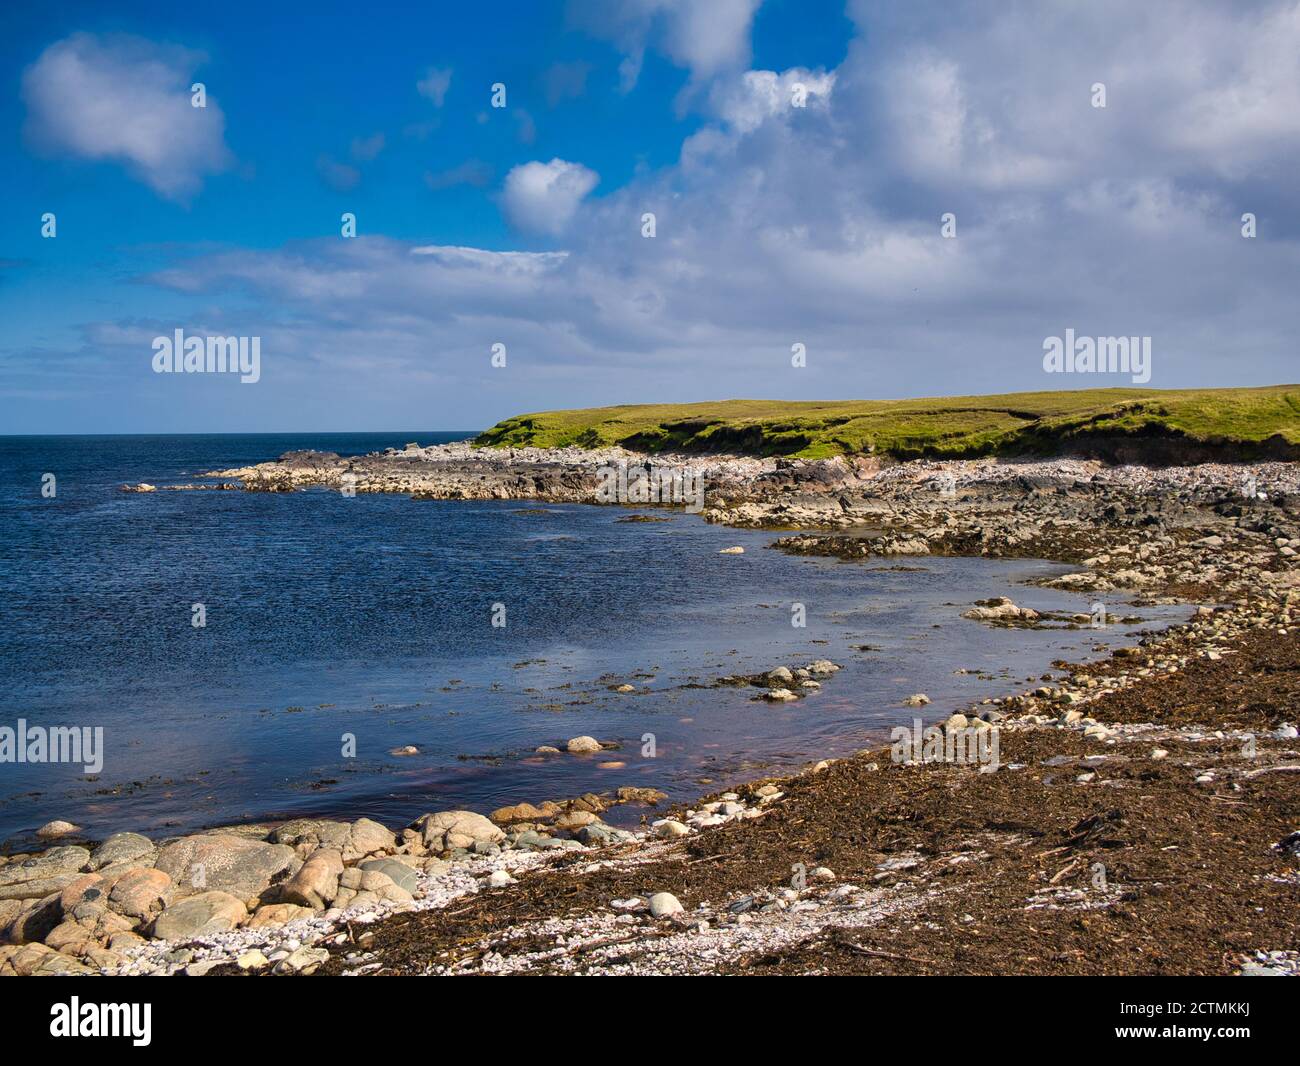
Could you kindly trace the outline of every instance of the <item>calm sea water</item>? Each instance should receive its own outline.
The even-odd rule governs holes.
[[[400,496],[218,492],[121,493],[122,482],[186,483],[204,472],[311,447],[355,454],[395,446],[463,439],[467,433],[364,434],[0,438],[0,668],[4,724],[102,726],[105,765],[92,779],[79,766],[0,763],[0,840],[16,841],[50,818],[67,818],[98,834],[126,828],[155,833],[310,813],[373,817],[397,825],[429,809],[493,807],[633,784],[656,786],[684,799],[712,784],[862,746],[915,713],[900,701],[920,689],[932,696],[931,717],[1038,676],[1056,658],[1127,640],[1124,630],[1047,632],[990,629],[957,616],[972,600],[1005,593],[1038,608],[1088,610],[1088,598],[1021,586],[1021,581],[1062,569],[1046,562],[935,559],[907,560],[909,568],[793,557],[766,548],[776,534],[725,529],[676,511],[668,523],[620,523],[623,508],[495,502],[416,502]],[[714,678],[824,657],[845,665],[818,694],[791,706],[751,702],[753,691],[691,687]],[[607,757],[532,756],[533,748],[580,734],[621,742],[622,751]],[[807,628],[791,626],[793,603],[806,606]],[[656,735],[656,758],[640,755],[645,733]],[[57,496],[40,495],[46,472],[57,476]],[[506,605],[505,628],[490,624],[495,603]],[[206,609],[206,627],[191,625],[196,602]],[[389,750],[410,743],[418,756],[392,757]],[[746,547],[743,557],[717,554],[734,543]],[[355,758],[342,754],[347,733],[355,737]],[[623,681],[638,686],[635,695],[612,692]]]

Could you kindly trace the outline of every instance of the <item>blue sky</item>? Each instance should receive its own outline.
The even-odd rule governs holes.
[[[1009,5],[795,2],[791,0],[580,0],[492,5],[55,4],[8,10],[0,45],[0,197],[0,432],[295,430],[478,427],[519,411],[587,404],[757,396],[794,398],[921,395],[1124,384],[1123,378],[1049,378],[1041,368],[1042,338],[1064,332],[1153,336],[1153,386],[1257,384],[1295,380],[1299,8],[1294,3]],[[152,373],[150,338],[173,331],[262,337],[261,380]],[[209,92],[208,109],[188,107],[188,86],[197,79]],[[1241,238],[1242,212],[1257,213],[1259,236]],[[941,213],[957,214],[957,239],[939,235]],[[357,215],[358,237],[339,236],[342,212]],[[794,342],[808,346],[808,366],[789,366]],[[1090,87],[1107,84],[1107,107],[1090,106]],[[492,84],[505,83],[507,107],[490,107]],[[41,237],[43,213],[56,213],[57,237]],[[492,344],[508,346],[507,366],[490,366]],[[645,211],[657,215],[652,241],[638,232]]]

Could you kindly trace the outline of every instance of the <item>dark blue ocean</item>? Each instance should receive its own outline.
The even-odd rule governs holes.
[[[16,845],[45,820],[65,817],[95,835],[126,828],[157,834],[305,814],[373,817],[396,826],[429,809],[493,807],[633,784],[687,798],[727,781],[861,747],[914,714],[900,702],[918,690],[930,694],[932,719],[970,700],[1013,690],[1063,656],[1077,659],[1104,641],[1125,643],[1125,632],[994,630],[957,617],[972,600],[1005,593],[1037,608],[1089,610],[1089,598],[1020,585],[1030,577],[1061,570],[1049,562],[937,559],[905,560],[909,568],[794,557],[766,548],[777,534],[726,529],[676,511],[667,523],[618,523],[624,508],[508,502],[417,502],[401,496],[222,492],[122,493],[121,484],[194,482],[203,471],[250,463],[309,446],[349,454],[465,438],[469,433],[403,432],[382,434],[0,437],[0,679],[0,725],[102,727],[104,768],[89,778],[81,766],[0,763],[0,838]],[[691,687],[722,675],[757,671],[827,657],[846,667],[813,696],[790,706],[751,702],[754,690]],[[532,756],[532,749],[580,734],[621,742],[621,751],[602,757]],[[641,757],[644,733],[655,734],[657,757]],[[491,626],[493,603],[506,605],[506,627]],[[790,625],[795,602],[806,608],[807,628]],[[40,494],[46,472],[57,478],[54,498]],[[394,758],[389,750],[409,743],[421,754]],[[195,603],[205,606],[206,626],[192,626]],[[345,733],[355,737],[355,757],[343,756]],[[734,543],[747,548],[743,557],[717,554]],[[633,695],[611,691],[625,681],[638,687]]]

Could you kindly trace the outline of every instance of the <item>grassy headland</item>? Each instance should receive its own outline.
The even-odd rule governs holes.
[[[840,454],[878,454],[900,459],[1086,453],[1119,459],[1131,453],[1169,452],[1161,458],[1185,461],[1206,458],[1300,458],[1300,385],[1279,385],[1270,387],[1190,390],[1119,388],[899,400],[792,401],[734,400],[688,404],[629,405],[525,414],[503,420],[475,440],[480,446],[595,447],[618,445],[637,451],[714,452],[822,458]]]

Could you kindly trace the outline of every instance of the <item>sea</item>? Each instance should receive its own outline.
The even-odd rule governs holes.
[[[163,485],[201,482],[203,474],[308,448],[350,454],[466,439],[472,432],[405,431],[395,433],[0,437],[0,731],[71,729],[100,742],[90,763],[0,761],[0,841],[9,852],[28,847],[35,829],[52,818],[72,821],[91,839],[126,829],[163,837],[215,826],[303,817],[370,817],[397,828],[429,810],[494,808],[635,786],[659,789],[676,801],[881,742],[895,725],[940,719],[974,701],[1021,690],[1053,675],[1054,660],[1075,661],[1186,616],[1187,608],[1140,609],[1141,623],[1100,628],[997,629],[959,617],[973,601],[1004,594],[1039,610],[1089,612],[1092,598],[1026,584],[1070,569],[1049,560],[912,558],[853,561],[793,556],[770,547],[779,534],[714,526],[682,510],[512,501],[415,501],[401,495],[164,490]],[[718,679],[819,660],[843,667],[795,704],[768,704],[754,688],[717,686]],[[581,734],[612,745],[597,755],[535,754]],[[635,825],[646,809],[618,806],[606,820]],[[161,489],[127,494],[120,486],[145,480]],[[921,691],[933,702],[920,709],[903,702]],[[637,512],[667,521],[621,522]]]

